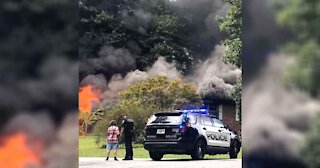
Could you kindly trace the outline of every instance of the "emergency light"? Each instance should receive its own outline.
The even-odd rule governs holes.
[[[182,112],[186,112],[197,113],[204,114],[208,114],[208,110],[206,109],[200,108],[202,109],[188,109],[182,110]]]

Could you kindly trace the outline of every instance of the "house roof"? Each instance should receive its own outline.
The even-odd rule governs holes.
[[[232,98],[228,97],[220,97],[213,95],[205,95],[203,99],[204,104],[219,104],[232,105],[236,105],[235,101]]]

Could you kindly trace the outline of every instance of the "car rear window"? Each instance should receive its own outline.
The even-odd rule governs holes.
[[[148,123],[154,123],[171,124],[181,124],[182,122],[182,117],[181,113],[158,113],[154,115],[148,120]]]

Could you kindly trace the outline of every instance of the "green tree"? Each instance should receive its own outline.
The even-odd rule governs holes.
[[[320,94],[320,90],[319,86],[320,80],[320,47],[315,40],[310,40],[305,43],[300,45],[299,43],[293,43],[287,46],[286,53],[291,53],[289,54],[295,55],[295,61],[287,70],[286,81],[287,85],[297,87],[307,92],[313,97],[318,97]]]
[[[242,66],[241,62],[242,48],[241,34],[242,24],[242,15],[241,11],[242,1],[240,0],[223,0],[226,2],[230,4],[230,6],[225,17],[218,17],[218,21],[220,22],[219,26],[220,30],[226,32],[228,36],[227,37],[226,39],[222,41],[223,45],[225,45],[227,48],[223,58],[226,62],[236,65],[237,67],[241,67]]]
[[[222,44],[227,47],[224,55],[222,59],[226,62],[235,65],[239,68],[241,69],[242,65],[241,61],[242,49],[241,33],[242,25],[242,15],[241,11],[242,5],[242,1],[240,0],[223,0],[226,2],[230,4],[230,6],[225,17],[218,17],[219,25],[220,30],[226,32],[228,36],[227,37],[226,39],[222,41]],[[237,107],[238,114],[241,122],[241,93],[242,83],[242,79],[241,75],[237,81],[237,82],[232,91],[232,96],[236,103]]]
[[[319,44],[320,36],[320,32],[318,31],[320,28],[320,20],[319,22],[320,15],[319,8],[320,2],[316,0],[288,0],[280,1],[274,0],[274,3],[277,10],[277,18],[276,16],[277,21],[280,25],[288,28],[295,33],[295,38],[302,40],[306,40],[315,39]]]
[[[181,107],[181,104],[187,104],[190,106],[201,106],[202,102],[201,95],[197,94],[196,90],[194,86],[179,79],[171,80],[164,76],[159,76],[155,78],[149,78],[143,81],[136,82],[135,84],[131,85],[125,90],[119,93],[119,102],[106,109],[106,110],[102,120],[97,123],[94,131],[99,138],[103,138],[107,127],[109,122],[114,118],[119,124],[121,121],[121,114],[126,114],[134,119],[135,123],[135,131],[137,138],[138,136],[137,142],[141,141],[143,137],[143,130],[148,118],[154,113],[158,111],[170,111],[175,109]]]
[[[144,106],[153,106],[160,110],[172,110],[183,103],[188,102],[191,104],[196,104],[201,103],[201,97],[197,94],[194,86],[188,83],[186,83],[179,79],[174,80],[170,80],[165,76],[159,76],[155,78],[150,78],[146,80],[138,82],[135,84],[130,86],[124,91],[120,93],[120,104],[131,104],[132,100]]]
[[[277,16],[277,20],[280,25],[285,27],[292,31],[296,35],[291,42],[286,45],[284,51],[293,55],[296,57],[295,62],[292,66],[289,67],[287,75],[287,79],[288,83],[308,92],[312,97],[319,97],[320,93],[320,89],[318,85],[320,81],[320,36],[320,32],[317,30],[320,30],[320,14],[319,10],[320,2],[315,0],[308,0],[304,1],[298,0],[288,0],[281,2],[275,1],[275,6],[278,11]]]
[[[94,125],[97,121],[101,120],[103,115],[104,115],[104,111],[100,109],[99,109],[90,113],[84,112],[79,111],[79,134],[85,136],[86,136],[90,127]]]
[[[307,135],[307,142],[304,147],[302,152],[306,163],[309,165],[309,168],[319,168],[320,166],[320,159],[319,161],[320,153],[320,133],[319,135],[320,129],[320,119],[319,117],[316,125],[312,131]]]

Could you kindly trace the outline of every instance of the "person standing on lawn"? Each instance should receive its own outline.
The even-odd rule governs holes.
[[[118,161],[117,156],[117,152],[119,140],[118,141],[119,137],[120,134],[119,129],[116,124],[116,122],[117,121],[114,120],[110,121],[110,125],[107,131],[107,147],[106,145],[107,152],[107,156],[106,161],[110,160],[109,159],[109,155],[111,150],[115,151],[114,152],[114,160],[117,161]]]
[[[126,116],[128,115],[124,115],[122,116],[123,120],[122,123],[121,136],[124,136],[125,145],[126,153],[125,158],[122,160],[133,160],[133,155],[132,142],[134,135],[133,129],[134,127],[134,121],[131,119]]]

